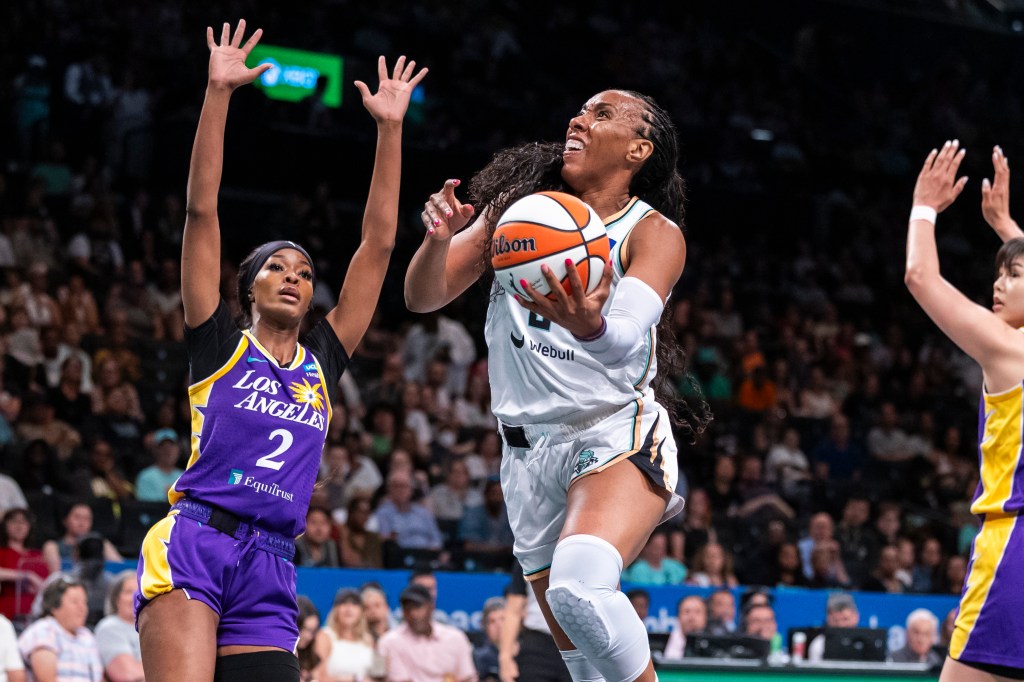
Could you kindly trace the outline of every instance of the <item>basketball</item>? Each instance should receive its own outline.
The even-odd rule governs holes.
[[[539,192],[522,198],[510,205],[499,219],[492,240],[491,261],[498,281],[504,289],[531,301],[519,282],[523,279],[537,291],[553,299],[553,294],[540,268],[547,264],[568,294],[571,290],[566,263],[567,258],[574,263],[587,294],[597,287],[610,254],[610,245],[605,226],[594,210],[580,199],[568,194],[557,192]]]

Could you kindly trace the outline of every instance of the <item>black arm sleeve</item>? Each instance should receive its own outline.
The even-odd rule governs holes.
[[[324,379],[331,402],[335,401],[339,390],[338,383],[350,360],[348,355],[330,324],[324,318],[312,328],[304,340],[304,344],[317,358],[325,375]]]
[[[232,356],[242,335],[227,306],[222,298],[213,314],[204,322],[193,328],[185,326],[185,338],[190,366],[190,383],[196,383],[210,376],[226,363]]]

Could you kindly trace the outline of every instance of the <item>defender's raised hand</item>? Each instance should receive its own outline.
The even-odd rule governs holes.
[[[378,123],[397,123],[403,120],[407,110],[411,93],[429,71],[426,67],[415,73],[415,61],[406,62],[406,56],[399,57],[395,64],[392,75],[389,79],[385,56],[380,56],[378,62],[379,88],[374,95],[363,81],[354,82],[361,95],[364,106]]]
[[[209,65],[209,82],[211,86],[222,87],[231,90],[253,81],[271,68],[272,64],[263,64],[253,68],[246,67],[245,61],[251,51],[259,41],[262,35],[262,29],[257,29],[243,46],[242,41],[246,25],[245,20],[240,19],[232,37],[229,23],[223,24],[219,45],[214,39],[214,33],[211,27],[207,27],[207,42],[211,53]]]
[[[1010,239],[1024,236],[1015,220],[1010,216],[1009,201],[1009,188],[1010,172],[1008,161],[1000,146],[994,146],[992,157],[994,173],[993,180],[984,179],[982,183],[982,212],[985,220],[1001,238],[1004,242]]]
[[[927,157],[920,173],[914,191],[913,206],[928,206],[940,213],[953,203],[962,191],[967,181],[967,176],[956,179],[956,174],[966,153],[966,149],[959,149],[959,140],[945,141],[941,149],[933,150]]]

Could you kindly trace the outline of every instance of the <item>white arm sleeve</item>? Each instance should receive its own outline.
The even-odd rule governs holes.
[[[635,277],[623,277],[618,284],[606,320],[606,331],[595,340],[582,342],[583,347],[597,360],[608,365],[614,365],[623,360],[642,338],[650,328],[659,322],[666,302],[646,283]]]

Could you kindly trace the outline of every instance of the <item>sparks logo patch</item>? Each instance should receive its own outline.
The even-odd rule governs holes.
[[[319,392],[320,388],[320,384],[312,385],[305,378],[300,382],[291,382],[290,387],[294,400],[300,404],[309,404],[314,410],[321,411],[324,404],[323,396]]]
[[[244,474],[243,470],[236,469],[232,469],[229,478],[228,483],[232,485],[236,485],[240,483]]]

